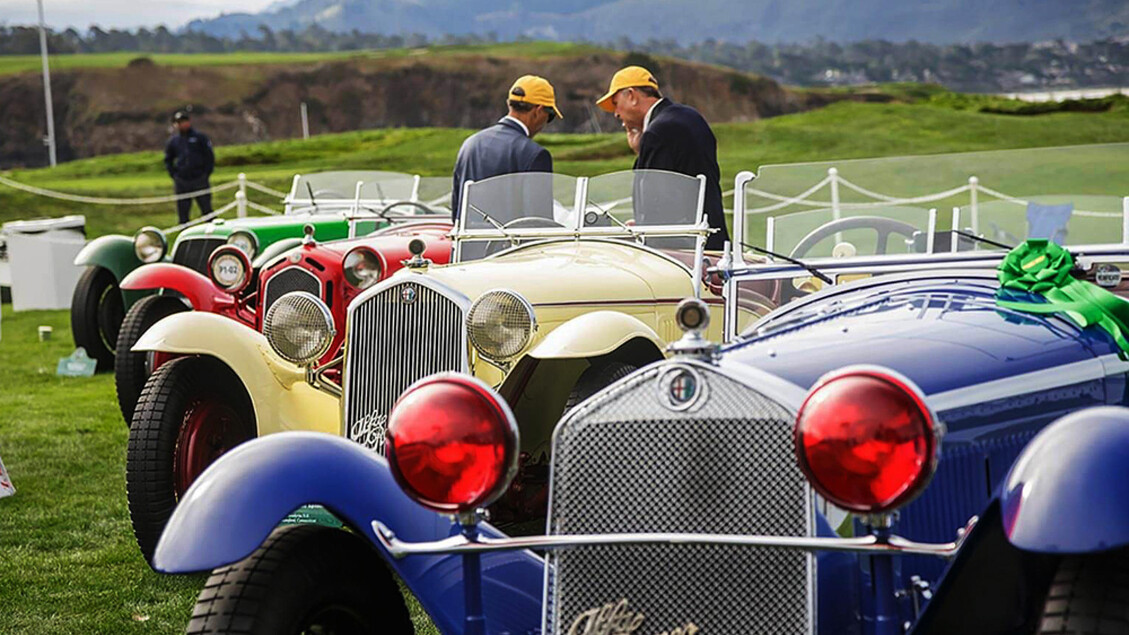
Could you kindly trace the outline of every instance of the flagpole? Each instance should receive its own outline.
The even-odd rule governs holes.
[[[43,0],[37,0],[39,21],[40,41],[47,124],[47,135],[44,141],[48,148],[51,167],[55,167],[57,163],[52,97],[48,58],[46,28],[43,5]]]

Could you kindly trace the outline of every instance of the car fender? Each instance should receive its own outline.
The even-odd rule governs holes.
[[[255,258],[252,264],[252,268],[256,270],[260,270],[274,259],[288,251],[302,244],[302,238],[286,238],[270,244],[261,251]]]
[[[232,306],[236,297],[216,287],[209,278],[190,268],[170,263],[154,263],[149,265],[141,266],[129,273],[120,283],[121,288],[127,290],[146,290],[169,289],[177,292],[186,297],[194,309],[200,311],[215,312],[219,306]]]
[[[134,250],[134,243],[132,238],[122,235],[106,235],[93,239],[80,250],[73,263],[78,266],[98,266],[109,270],[119,282],[124,279],[127,274],[143,264],[137,257]]]
[[[1027,446],[1013,465],[1002,485],[1000,500],[1004,531],[1010,543],[1025,551],[1053,554],[1074,554],[1108,550],[1129,545],[1129,408],[1108,406],[1081,410],[1062,417],[1041,431]]]
[[[460,531],[450,517],[431,512],[407,497],[395,483],[385,458],[342,438],[323,434],[295,432],[258,439],[242,445],[221,457],[201,475],[180,501],[162,535],[154,554],[154,569],[169,573],[204,571],[239,561],[251,554],[286,516],[302,505],[320,504],[332,512],[353,530],[366,537],[412,591],[442,633],[462,632],[462,568],[460,556],[412,556],[396,560],[380,547],[371,523],[377,519],[394,531],[399,539],[412,542],[440,540]],[[543,569],[539,558],[527,551],[489,554],[482,557],[485,611],[492,632],[530,632],[539,626]],[[503,534],[486,523],[479,530],[486,536],[499,537]]]
[[[311,430],[341,435],[340,400],[306,383],[305,369],[278,356],[261,333],[243,324],[217,314],[198,312],[186,312],[166,317],[147,330],[133,347],[133,351],[155,351],[180,355],[206,355],[218,359],[232,369],[244,384],[253,404],[259,436],[287,430]]]
[[[612,352],[632,339],[641,338],[650,342],[661,352],[667,344],[647,325],[635,317],[615,311],[595,311],[574,318],[560,325],[551,332],[527,354],[537,359],[568,359],[598,357]]]

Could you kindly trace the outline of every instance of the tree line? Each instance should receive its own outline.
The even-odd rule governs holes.
[[[1082,43],[1060,41],[1000,44],[984,43],[937,45],[912,41],[898,43],[880,40],[840,43],[819,40],[792,44],[738,43],[710,40],[684,46],[672,40],[633,41],[623,37],[615,42],[587,42],[621,50],[664,55],[725,66],[768,76],[787,84],[802,86],[837,86],[881,82],[933,82],[961,91],[1009,91],[1044,88],[1129,85],[1129,37]],[[92,53],[132,51],[139,53],[311,52],[497,43],[496,35],[450,35],[432,39],[420,34],[392,35],[359,32],[333,32],[315,25],[299,30],[274,30],[262,25],[255,34],[244,33],[238,38],[221,38],[197,31],[173,32],[163,26],[133,30],[105,29],[95,26],[82,33],[74,29],[49,32],[49,47],[53,53]],[[0,55],[39,53],[38,30],[32,26],[0,26]]]

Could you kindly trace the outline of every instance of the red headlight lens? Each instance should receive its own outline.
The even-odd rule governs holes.
[[[396,403],[389,418],[386,450],[394,476],[406,493],[423,505],[442,512],[468,511],[488,505],[506,490],[517,466],[518,433],[513,414],[502,398],[480,381],[466,375],[444,374],[424,379],[409,388]]]
[[[795,430],[796,451],[801,467],[817,491],[830,502],[844,509],[861,513],[884,513],[909,502],[928,484],[936,465],[937,439],[932,415],[917,392],[902,380],[880,371],[848,370],[825,379],[810,392],[798,414]]]

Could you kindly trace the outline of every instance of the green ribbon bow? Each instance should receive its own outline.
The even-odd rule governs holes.
[[[1070,275],[1074,265],[1073,256],[1068,250],[1046,239],[1030,239],[1012,250],[998,267],[998,277],[1002,288],[1038,294],[1046,299],[1047,303],[1017,302],[997,299],[998,306],[1030,313],[1064,313],[1081,327],[1096,325],[1108,332],[1122,349],[1122,358],[1129,354],[1129,340],[1125,337],[1129,329],[1129,302],[1087,281],[1076,279]]]

